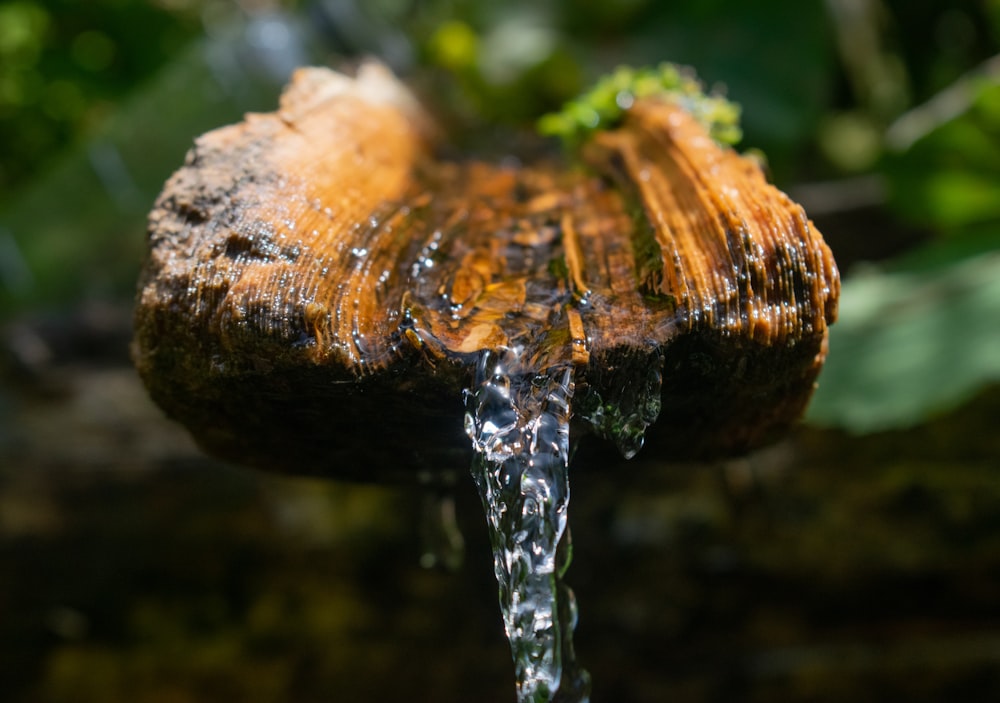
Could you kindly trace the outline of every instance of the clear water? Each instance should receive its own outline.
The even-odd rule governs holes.
[[[574,410],[600,436],[613,441],[624,459],[632,459],[644,445],[645,431],[657,418],[661,410],[662,372],[663,358],[658,354],[653,354],[642,360],[620,365],[610,382],[605,385],[609,388],[603,396],[592,387],[578,401]]]
[[[545,703],[549,701],[582,702],[589,701],[590,678],[576,663],[571,639],[577,616],[572,593],[561,581],[572,555],[567,527],[569,496],[568,466],[570,405],[574,390],[573,365],[563,364],[539,371],[522,369],[518,349],[484,352],[479,359],[474,385],[467,392],[466,430],[476,451],[472,471],[486,512],[505,627],[514,659],[518,700],[522,703]]]

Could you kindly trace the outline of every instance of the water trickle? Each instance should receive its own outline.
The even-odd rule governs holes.
[[[580,702],[589,701],[590,676],[576,664],[571,635],[576,623],[576,607],[571,590],[561,582],[572,555],[566,518],[569,500],[568,466],[570,405],[574,389],[573,365],[564,363],[541,371],[523,370],[517,349],[482,352],[473,387],[467,391],[465,426],[475,450],[472,472],[487,516],[505,628],[512,649],[519,703]]]
[[[603,397],[592,385],[575,406],[575,411],[599,435],[614,442],[624,459],[632,459],[643,446],[646,430],[657,418],[661,410],[662,370],[663,358],[658,354],[654,354],[639,363],[623,364],[610,373],[604,384]]]

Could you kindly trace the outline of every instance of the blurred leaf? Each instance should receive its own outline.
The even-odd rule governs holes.
[[[451,20],[443,24],[433,33],[428,41],[428,50],[432,61],[437,64],[454,72],[468,71],[475,65],[479,48],[479,39],[472,28],[464,22],[457,20]]]
[[[963,227],[988,221],[1000,221],[1000,82],[1000,76],[995,76],[992,81],[976,86],[967,106],[959,105],[950,108],[956,113],[954,117],[935,125],[900,154],[888,157],[885,166],[889,187],[890,204],[903,218],[953,234],[960,234]],[[944,99],[939,99],[936,106],[941,112],[949,108]],[[962,92],[945,98],[956,102],[963,99]]]
[[[988,384],[1000,381],[1000,114],[1000,64],[996,56],[897,120],[885,136],[890,150],[882,161],[891,206],[900,217],[947,237],[912,252],[887,269],[858,271],[844,281],[840,321],[832,328],[830,355],[808,418],[816,423],[841,426],[857,432],[912,426],[973,396]]]
[[[636,27],[629,54],[623,60],[635,64],[655,64],[664,60],[693,66],[710,87],[715,83],[724,84],[731,99],[742,106],[745,143],[763,149],[768,155],[770,165],[777,175],[787,174],[793,153],[815,134],[822,112],[829,100],[835,55],[825,10],[820,1],[772,0],[765,3],[735,3],[722,0],[711,0],[697,3],[651,3],[656,11]]]
[[[200,24],[198,8],[177,3],[136,0],[17,0],[0,4],[0,155],[0,190],[12,188],[41,173],[63,152],[90,134],[108,115],[111,103],[127,95],[169,61],[174,53],[198,36]]]
[[[859,110],[828,115],[821,124],[817,136],[819,147],[826,158],[845,173],[858,173],[869,172],[879,159],[882,149],[882,130],[872,116]]]
[[[254,43],[251,30],[260,26],[234,24],[215,36],[196,43],[179,53],[167,68],[120,103],[103,128],[94,137],[17,192],[5,195],[0,206],[0,315],[25,304],[42,304],[102,295],[130,298],[143,252],[145,217],[164,181],[182,162],[196,135],[240,119],[247,110],[271,110],[293,64],[305,62],[306,37],[296,37],[290,51],[295,61],[285,66],[286,55],[272,56],[269,47]],[[299,28],[289,23],[289,33]],[[277,21],[261,17],[256,21]]]
[[[894,270],[867,270],[848,278],[843,285],[839,322],[831,328],[830,353],[807,419],[816,424],[838,426],[860,433],[915,425],[935,413],[948,409],[971,397],[986,384],[1000,382],[1000,249],[1000,229],[995,229],[979,239],[981,254],[963,258],[965,242],[952,242],[925,250]]]

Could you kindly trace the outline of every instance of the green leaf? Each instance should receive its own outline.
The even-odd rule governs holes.
[[[989,221],[1000,222],[1000,119],[996,116],[1000,110],[1000,82],[983,83],[974,94],[968,106],[951,119],[944,122],[929,131],[900,154],[888,157],[884,165],[889,185],[890,204],[902,217],[925,226],[930,226],[955,236],[961,236],[966,226]]]
[[[939,246],[913,257],[908,264],[889,271],[872,269],[858,273],[843,282],[839,321],[831,328],[830,353],[807,417],[814,424],[837,426],[861,433],[916,425],[936,413],[959,405],[986,385],[1000,381],[1000,251],[994,247],[1000,242],[1000,230],[995,230],[983,242],[988,248],[975,256],[955,260],[953,253]]]

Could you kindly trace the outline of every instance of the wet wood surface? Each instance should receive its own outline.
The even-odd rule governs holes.
[[[594,407],[608,407],[623,415],[641,413],[642,395],[633,388],[652,372],[662,374],[659,420],[647,431],[647,454],[677,459],[736,454],[763,443],[795,421],[807,402],[826,351],[827,326],[835,319],[839,280],[831,254],[801,208],[768,183],[757,164],[715,144],[685,111],[665,100],[638,100],[617,129],[598,134],[582,152],[582,165],[460,162],[437,159],[435,129],[407,91],[379,66],[368,65],[354,79],[319,68],[299,71],[276,111],[200,137],[182,169],[168,182],[150,217],[149,247],[136,312],[135,362],[153,398],[209,451],[230,460],[267,469],[363,479],[424,478],[465,470],[471,450],[462,428],[462,395],[481,351],[517,345],[525,370],[573,364],[580,409],[576,432],[612,438],[620,429],[595,418]],[[594,441],[575,461],[606,466],[612,454]]]

